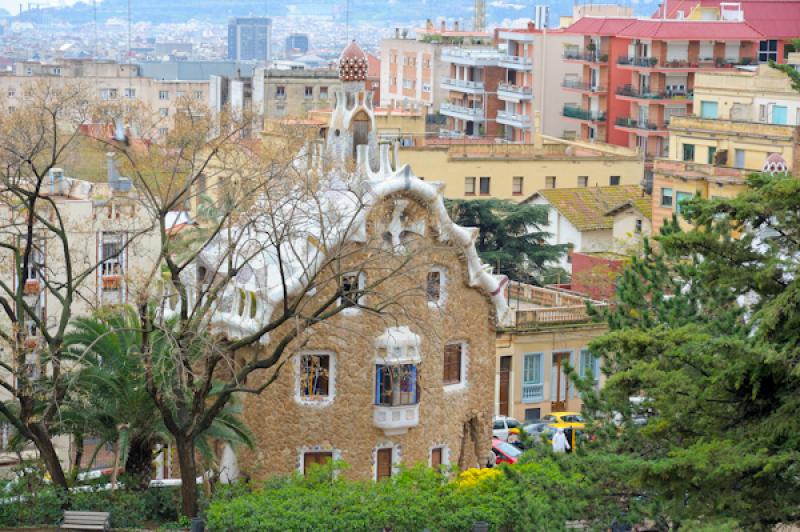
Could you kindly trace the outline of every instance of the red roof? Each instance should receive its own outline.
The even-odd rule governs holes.
[[[568,33],[574,33],[587,35],[610,36],[616,36],[621,31],[629,26],[637,20],[630,18],[587,17],[582,17],[564,30]]]
[[[788,39],[797,37],[800,32],[800,0],[738,0],[744,13],[744,21],[765,37],[777,39]],[[671,19],[676,18],[679,12],[683,12],[684,16],[688,16],[692,9],[699,5],[706,7],[718,7],[723,0],[673,0],[667,3],[667,17]],[[661,18],[660,8],[654,13],[653,18]]]
[[[663,40],[744,40],[756,41],[761,40],[765,37],[747,23],[742,22],[697,21],[677,20],[637,20],[620,31],[617,35],[624,38],[654,39]]]

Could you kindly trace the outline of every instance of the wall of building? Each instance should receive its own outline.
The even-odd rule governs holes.
[[[477,465],[472,438],[465,437],[464,424],[469,419],[477,419],[481,461],[488,457],[494,378],[495,341],[494,308],[486,295],[468,286],[467,271],[460,252],[433,240],[433,218],[417,203],[409,216],[426,224],[425,236],[416,242],[412,261],[387,285],[377,289],[384,297],[406,292],[403,302],[406,322],[396,323],[365,311],[345,312],[320,325],[304,339],[304,345],[292,344],[286,355],[292,357],[299,352],[322,350],[335,355],[334,400],[324,404],[304,405],[297,399],[296,366],[293,357],[262,395],[244,397],[244,417],[256,437],[256,450],[241,452],[242,470],[256,479],[302,470],[302,453],[306,450],[332,451],[336,457],[351,465],[343,475],[353,478],[374,478],[376,448],[394,446],[403,464],[429,463],[431,448],[445,445],[450,463],[456,464],[463,448],[465,465]],[[375,340],[388,326],[406,325],[421,338],[420,350],[422,361],[418,366],[421,391],[419,424],[401,435],[388,436],[373,424],[375,384]],[[466,385],[446,388],[442,384],[444,343],[453,341],[466,342]],[[426,302],[423,288],[427,272],[433,264],[446,270],[445,299],[441,306],[432,306]],[[373,227],[391,213],[390,205],[374,208],[368,227]],[[252,375],[252,383],[257,384],[270,377],[271,371]],[[271,334],[273,339],[279,339],[291,324]],[[316,298],[331,297],[325,289]],[[347,260],[359,261],[360,256],[354,253]]]
[[[384,107],[401,106],[407,104],[420,104],[437,110],[440,103],[447,99],[447,91],[441,88],[441,78],[447,76],[447,66],[440,60],[441,44],[425,42],[413,38],[382,39],[380,56],[381,72],[380,77],[381,93],[380,105]],[[413,89],[404,89],[404,79],[413,82]],[[404,65],[403,57],[413,59],[413,64]]]
[[[310,111],[317,109],[326,109],[334,106],[334,93],[341,85],[337,71],[333,70],[302,70],[294,71],[264,70],[263,75],[263,103],[254,101],[254,107],[263,109],[263,115],[265,120],[277,118],[305,118]],[[307,95],[307,87],[311,91],[311,95]]]
[[[613,246],[612,251],[619,253],[628,255],[640,249],[644,237],[650,237],[652,229],[651,220],[636,209],[629,208],[615,215],[612,231]],[[641,222],[641,231],[637,231],[637,221]]]
[[[587,348],[590,342],[606,332],[606,326],[601,324],[585,324],[581,325],[557,327],[547,329],[524,331],[507,331],[497,334],[496,347],[497,361],[496,370],[498,375],[495,380],[499,384],[500,359],[504,356],[511,356],[510,394],[511,400],[510,415],[520,420],[526,419],[526,410],[537,409],[539,417],[552,412],[551,398],[554,386],[552,364],[552,353],[570,352],[573,367],[577,367],[580,351]],[[544,361],[543,370],[544,400],[533,402],[522,402],[524,356],[529,353],[542,353]],[[582,399],[571,385],[566,408],[571,411],[581,411]],[[499,394],[495,391],[495,413],[499,412]],[[605,377],[599,375],[601,386]]]
[[[532,107],[539,111],[541,119],[541,127],[544,134],[559,137],[565,136],[566,132],[574,131],[579,135],[580,129],[575,122],[564,117],[562,112],[564,104],[574,100],[574,95],[562,89],[561,84],[567,75],[574,75],[580,80],[582,65],[563,61],[563,54],[566,46],[571,45],[580,46],[583,42],[583,36],[563,33],[546,32],[536,35],[534,54],[538,57],[534,59],[533,67],[534,71],[533,78],[534,99]]]
[[[572,274],[570,284],[570,290],[584,294],[595,300],[610,300],[615,296],[616,280],[622,270],[629,261],[628,257],[618,256],[612,253],[585,253],[575,252],[571,254]]]

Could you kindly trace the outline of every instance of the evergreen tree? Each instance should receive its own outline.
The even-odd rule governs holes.
[[[597,453],[624,457],[630,468],[624,481],[645,499],[653,500],[673,524],[702,521],[727,526],[732,522],[745,529],[770,529],[776,524],[800,520],[800,367],[800,260],[800,180],[791,177],[756,175],[748,179],[749,188],[733,199],[704,200],[697,198],[685,204],[684,215],[698,228],[684,233],[674,218],[656,239],[657,247],[646,245],[645,252],[618,280],[617,307],[606,314],[611,332],[591,344],[592,351],[604,357],[607,384],[598,397],[585,389],[587,409],[598,417],[623,414],[623,431],[606,422]],[[632,422],[635,417],[654,413],[643,427]],[[621,478],[619,467],[608,469],[608,477]],[[633,403],[630,398],[639,394],[645,399]]]
[[[512,280],[536,284],[543,284],[569,281],[568,274],[559,268],[554,268],[551,263],[561,258],[566,251],[567,245],[548,245],[545,240],[549,235],[541,229],[547,222],[548,211],[545,207],[526,204],[521,204],[499,199],[485,200],[449,200],[446,205],[455,223],[469,227],[477,227],[480,233],[476,243],[477,250],[484,262],[493,266],[496,273],[505,274]]]

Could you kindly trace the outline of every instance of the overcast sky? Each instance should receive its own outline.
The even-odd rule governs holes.
[[[19,8],[21,2],[27,10],[28,0],[0,0],[0,7],[15,15],[19,13]],[[31,4],[36,3],[44,6],[71,5],[81,0],[30,0]],[[98,0],[99,4],[102,0]],[[89,0],[83,0],[88,2]]]

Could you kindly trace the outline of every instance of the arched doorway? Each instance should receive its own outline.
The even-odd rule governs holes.
[[[361,110],[353,117],[352,122],[353,145],[352,148],[353,152],[352,155],[354,159],[356,156],[357,146],[362,145],[367,145],[369,136],[370,122],[369,117],[365,111]]]

